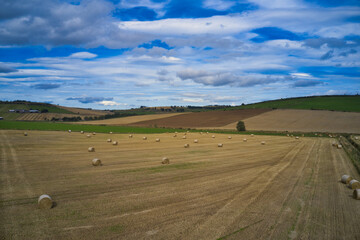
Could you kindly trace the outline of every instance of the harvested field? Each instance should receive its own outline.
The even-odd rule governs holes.
[[[247,142],[243,142],[244,135],[234,135],[230,141],[227,135],[217,134],[215,140],[209,134],[187,133],[187,139],[173,138],[173,133],[163,134],[147,134],[149,141],[142,141],[143,134],[134,134],[132,139],[126,134],[112,134],[111,137],[119,141],[119,146],[113,146],[105,141],[110,135],[99,133],[89,139],[78,133],[39,131],[30,131],[27,137],[23,137],[23,131],[1,130],[0,135],[1,158],[0,179],[1,193],[0,236],[7,239],[237,239],[360,239],[359,219],[360,207],[359,201],[352,198],[352,191],[339,181],[343,174],[348,174],[356,179],[360,178],[343,149],[331,147],[332,139],[303,137],[297,140],[293,138],[272,136],[247,136]],[[38,197],[47,193],[55,203],[53,209],[39,209],[37,205]],[[104,164],[100,167],[92,167],[92,158],[99,158]],[[166,156],[171,159],[170,164],[161,165],[161,159]],[[184,148],[184,144],[190,143],[195,139],[199,139],[199,144],[192,144],[190,148]],[[88,146],[94,146],[97,152],[91,153],[86,151]],[[219,142],[225,143],[221,149],[216,146]],[[155,138],[161,138],[161,142],[155,142]],[[266,145],[260,145],[260,141],[266,141]]]
[[[63,106],[58,106],[59,108],[72,112],[76,114],[79,114],[85,116],[100,116],[108,114],[112,114],[112,112],[111,111],[101,110],[96,110],[80,108],[67,107]]]
[[[199,128],[218,127],[222,126],[241,120],[261,114],[265,112],[272,111],[269,109],[246,109],[242,110],[220,111],[199,112],[195,113],[182,114],[177,116],[168,117],[152,120],[137,122],[130,124],[136,126],[154,126],[163,127],[180,128],[178,127],[187,128]]]
[[[83,124],[90,125],[88,124],[99,125],[115,125],[113,126],[120,125],[126,125],[143,121],[153,120],[158,119],[170,117],[174,116],[178,116],[184,114],[188,114],[186,113],[170,113],[168,114],[158,114],[144,115],[125,117],[117,118],[102,120],[91,121],[81,122],[75,122],[75,124]]]
[[[339,112],[320,110],[277,110],[267,112],[244,120],[247,130],[279,131],[309,132],[320,132],[343,133],[360,133],[360,113],[346,112]],[[221,127],[221,129],[236,129],[236,121],[231,124]]]
[[[55,113],[54,113],[22,113],[24,114],[19,114],[16,120],[25,121],[39,121],[50,120],[53,118],[60,119],[64,117],[82,117],[83,119],[83,116],[74,114]]]

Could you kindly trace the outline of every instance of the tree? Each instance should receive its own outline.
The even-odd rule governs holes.
[[[238,131],[246,131],[244,122],[242,121],[238,121],[237,126],[238,127],[236,127]]]

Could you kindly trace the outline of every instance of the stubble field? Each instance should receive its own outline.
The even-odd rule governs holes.
[[[136,133],[130,140],[127,134],[96,134],[89,138],[77,132],[29,131],[27,138],[19,131],[1,130],[0,134],[1,152],[1,188],[0,235],[5,239],[355,239],[360,238],[359,218],[360,204],[351,197],[352,191],[338,181],[342,174],[349,174],[358,179],[359,175],[342,149],[337,149],[331,146],[333,139],[325,138],[303,138],[297,139],[288,137],[232,135],[232,140],[226,135],[218,134],[212,139],[211,134],[187,133],[187,139],[182,139],[183,133],[173,137],[173,133],[141,135]],[[54,208],[45,211],[37,208],[37,198],[44,193],[49,194],[57,204]],[[95,157],[102,159],[103,166],[93,167],[90,162]],[[170,159],[170,165],[161,165],[161,159],[166,156]],[[116,147],[105,141],[109,138],[120,142]],[[95,147],[95,152],[86,152],[89,146]],[[190,143],[190,148],[184,148],[184,143]],[[261,145],[260,141],[266,141],[266,145]],[[224,143],[220,149],[217,143]],[[160,142],[155,142],[155,138],[160,138]],[[142,140],[143,136],[147,136],[147,140]]]

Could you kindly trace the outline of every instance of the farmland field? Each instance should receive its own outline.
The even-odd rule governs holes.
[[[338,112],[315,110],[289,110],[276,110],[259,115],[245,120],[245,123],[248,130],[280,131],[290,131],[311,132],[315,132],[348,133],[360,133],[360,113],[348,112]]]
[[[187,139],[182,139],[183,133],[179,133],[174,138],[172,133],[154,134],[135,134],[130,140],[126,134],[98,134],[86,139],[86,134],[48,131],[28,131],[27,138],[19,130],[0,130],[1,166],[0,184],[1,188],[0,235],[7,239],[265,239],[360,239],[359,219],[360,203],[351,197],[352,191],[339,181],[341,174],[349,174],[359,180],[359,175],[344,151],[330,146],[334,139],[324,138],[304,138],[296,139],[288,137],[232,135],[232,140],[226,135],[218,134],[212,139],[211,134],[187,133]],[[37,198],[44,193],[49,194],[57,204],[54,208],[47,210],[37,209]],[[90,161],[96,157],[102,159],[103,167],[92,167]],[[170,165],[161,165],[161,159],[166,156],[170,159]],[[119,141],[116,147],[105,141],[109,138]],[[95,147],[95,152],[86,152],[89,146]],[[224,143],[222,148],[217,147],[217,143]],[[189,142],[190,148],[182,147]],[[161,142],[155,142],[155,138],[160,138]],[[266,145],[261,145],[260,141],[266,141]],[[145,135],[149,140],[141,140]],[[197,138],[199,143],[192,143]],[[249,141],[243,142],[245,136]]]

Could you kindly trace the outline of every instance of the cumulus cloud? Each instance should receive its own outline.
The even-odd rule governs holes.
[[[329,51],[320,57],[321,60],[327,60],[333,57],[334,55],[334,50],[331,50]]]
[[[85,104],[99,102],[108,101],[112,101],[113,99],[112,97],[108,98],[102,97],[93,97],[84,96],[80,97],[70,97],[65,100],[75,100]]]
[[[68,57],[73,58],[88,59],[94,58],[98,56],[97,55],[89,52],[77,52],[72,54]]]
[[[105,100],[98,102],[99,105],[108,106],[116,106],[125,105],[127,104],[116,103],[118,102],[112,101]]]
[[[267,84],[272,83],[283,80],[284,79],[274,77],[264,76],[248,76],[250,75],[243,76],[239,76],[232,73],[226,72],[210,72],[201,70],[185,69],[177,72],[177,76],[182,80],[191,80],[198,83],[208,86],[223,86],[228,85],[238,87],[251,87],[251,86]]]
[[[115,7],[111,2],[103,0],[93,0],[83,1],[76,5],[63,1],[50,0],[46,1],[36,0],[32,1],[22,0],[15,1],[6,1],[2,5],[0,15],[3,19],[0,23],[0,44],[7,45],[33,45],[42,44],[48,46],[70,45],[94,47],[94,46],[123,47],[136,46],[149,39],[143,34],[129,31],[125,32],[120,30],[114,23],[115,21],[110,14]]]
[[[17,72],[18,70],[13,68],[0,63],[0,73],[6,73]]]
[[[296,88],[299,87],[310,87],[318,85],[322,85],[323,83],[322,81],[314,80],[298,80],[294,82],[292,86]]]
[[[61,85],[60,84],[50,83],[41,83],[43,84],[38,84],[32,85],[30,86],[36,89],[40,89],[45,90],[53,89],[61,87]]]

